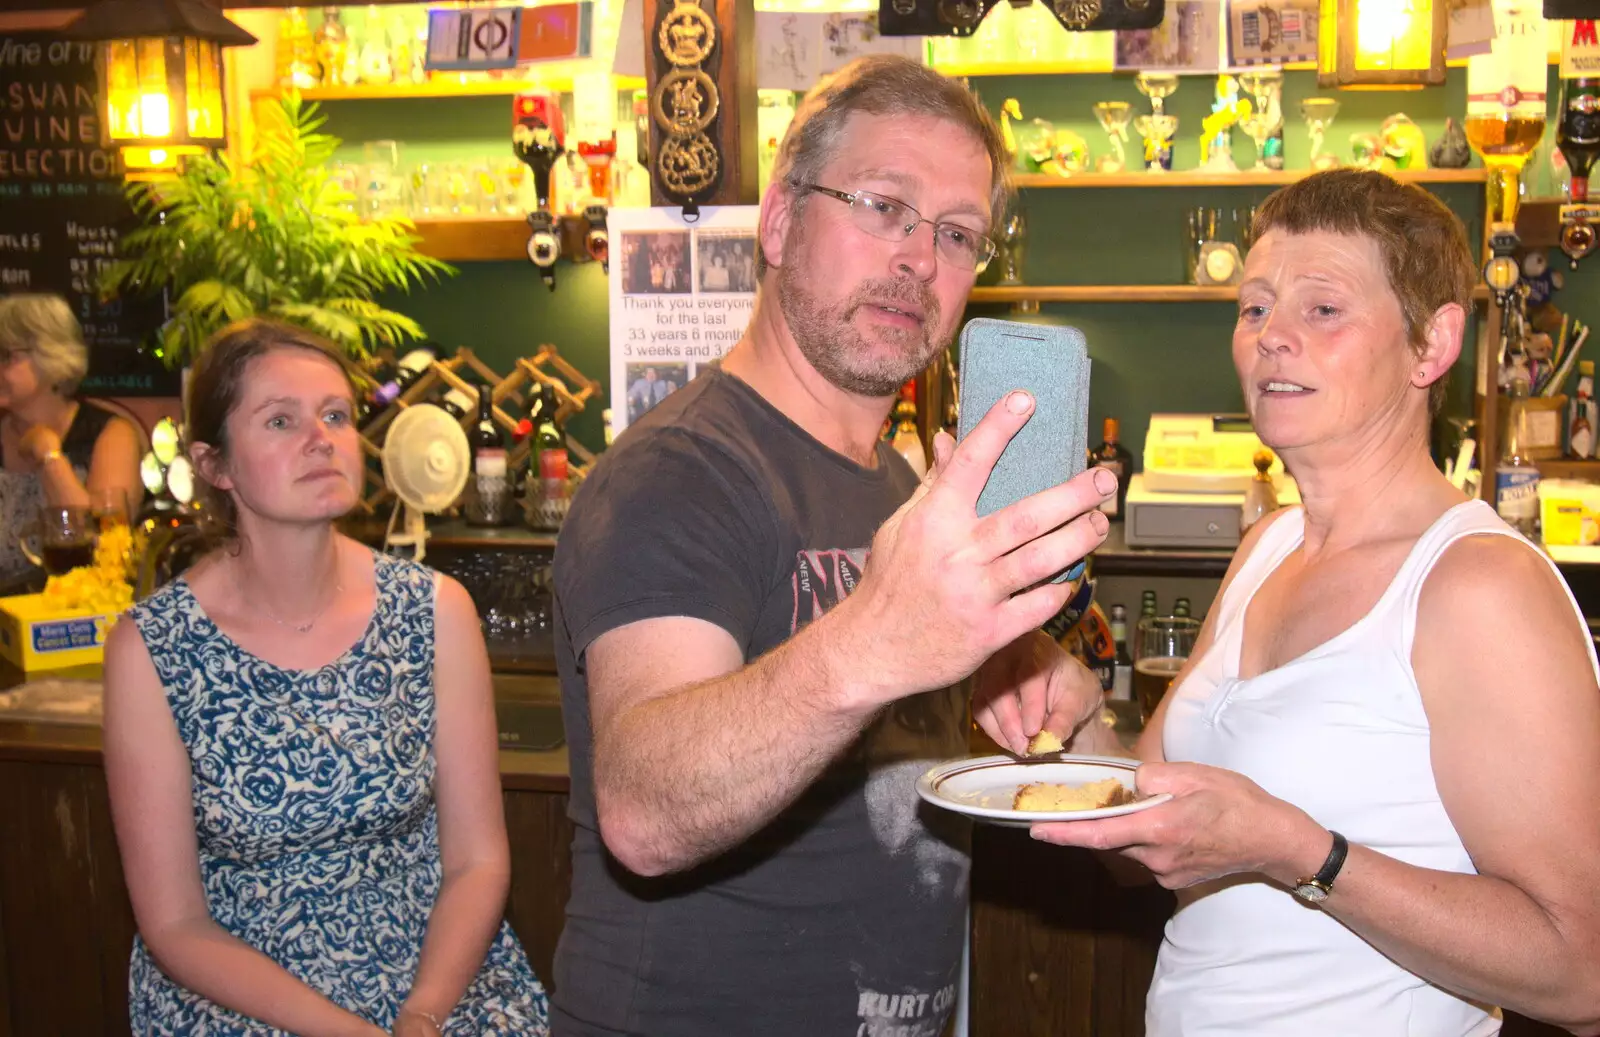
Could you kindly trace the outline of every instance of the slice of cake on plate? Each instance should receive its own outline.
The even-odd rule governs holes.
[[[1082,785],[1071,785],[1047,783],[1035,783],[1023,785],[1017,791],[1013,806],[1018,811],[1084,811],[1119,805],[1134,801],[1134,795],[1117,778],[1106,778]]]

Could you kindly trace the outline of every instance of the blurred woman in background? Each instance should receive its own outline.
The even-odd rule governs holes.
[[[120,506],[130,518],[143,496],[138,474],[144,436],[133,423],[75,394],[88,369],[88,353],[79,324],[64,298],[44,294],[13,294],[0,299],[0,585],[12,584],[36,571],[19,545],[19,538],[45,507],[80,508]]]

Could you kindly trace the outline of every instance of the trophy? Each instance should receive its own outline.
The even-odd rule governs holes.
[[[1003,286],[1013,286],[1022,285],[1021,270],[1026,247],[1026,218],[1019,207],[1009,213],[1001,226],[999,255],[1002,275],[997,284]]]
[[[1164,99],[1174,93],[1178,86],[1178,76],[1170,73],[1141,72],[1136,77],[1136,86],[1140,93],[1150,98],[1152,106],[1152,114],[1138,116],[1132,125],[1144,140],[1144,154],[1147,172],[1160,173],[1170,170],[1172,162],[1172,139],[1177,130],[1178,118],[1164,113]]]
[[[1325,97],[1310,97],[1302,100],[1300,106],[1302,115],[1308,125],[1310,142],[1310,168],[1314,171],[1333,169],[1341,164],[1334,154],[1322,154],[1322,148],[1326,133],[1339,111],[1340,103],[1337,99]]]
[[[1251,114],[1241,122],[1242,127],[1256,145],[1256,161],[1251,171],[1264,172],[1273,168],[1268,159],[1272,141],[1276,137],[1279,151],[1275,157],[1280,168],[1282,164],[1282,132],[1283,119],[1281,101],[1283,74],[1276,70],[1242,71],[1238,77],[1239,84],[1254,102]]]
[[[1124,147],[1127,137],[1127,129],[1131,116],[1131,106],[1126,102],[1100,102],[1093,105],[1093,110],[1099,123],[1108,134],[1113,154],[1102,156],[1098,162],[1098,170],[1102,173],[1118,173],[1126,170],[1126,157]]]
[[[1249,116],[1251,109],[1249,101],[1240,98],[1238,81],[1232,75],[1218,75],[1212,112],[1203,119],[1200,140],[1200,167],[1208,172],[1231,173],[1238,171],[1231,152],[1231,127]]]

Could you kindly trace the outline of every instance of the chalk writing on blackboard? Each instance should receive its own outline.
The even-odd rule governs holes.
[[[97,286],[102,271],[118,258],[119,239],[138,225],[123,193],[121,161],[116,149],[102,145],[94,44],[61,39],[47,32],[0,33],[0,292],[54,292],[67,298],[82,323],[92,358],[83,391],[98,394],[176,394],[177,374],[166,371],[149,351],[166,311],[162,299],[101,300]]]

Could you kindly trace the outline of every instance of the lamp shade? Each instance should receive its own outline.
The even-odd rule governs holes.
[[[1320,0],[1318,85],[1348,89],[1412,89],[1445,83],[1445,53],[1447,41],[1447,0]]]
[[[200,0],[104,0],[89,7],[60,32],[67,38],[101,43],[99,67],[102,103],[102,136],[107,144],[121,147],[130,170],[168,168],[178,155],[222,147],[226,142],[221,47],[256,43],[255,37]]]
[[[220,46],[251,45],[258,41],[254,36],[225,17],[219,10],[198,0],[101,0],[86,8],[79,17],[59,31],[64,38],[95,42],[154,37],[178,36],[209,41]]]

